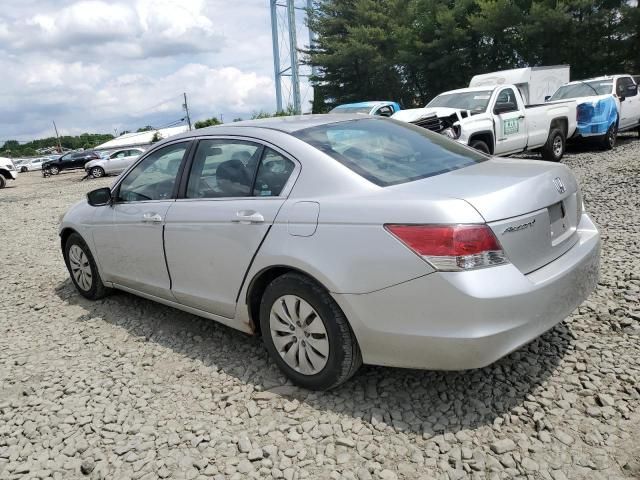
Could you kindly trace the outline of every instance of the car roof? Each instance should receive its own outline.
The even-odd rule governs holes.
[[[619,74],[615,75],[608,75],[590,78],[579,80],[572,81],[564,85],[570,85],[577,84],[585,82],[598,81],[612,81],[617,77],[631,77],[631,75],[623,74]]]

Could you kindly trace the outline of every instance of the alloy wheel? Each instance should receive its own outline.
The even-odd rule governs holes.
[[[72,245],[69,251],[69,262],[72,274],[78,286],[84,291],[89,291],[92,285],[93,277],[88,257],[82,249],[77,245]]]
[[[296,371],[305,375],[313,375],[319,373],[326,366],[329,355],[329,342],[326,328],[322,319],[311,305],[303,299],[295,295],[284,295],[276,300],[273,304],[270,313],[270,332],[275,348],[287,365]]]
[[[95,168],[91,169],[91,175],[95,178],[99,178],[103,176],[104,174],[104,170],[100,167],[93,167]]]
[[[56,175],[60,172],[59,171],[58,167],[54,167],[56,166],[50,168],[50,173],[54,175]]]
[[[562,155],[563,151],[563,141],[562,139],[559,135],[554,138],[552,147],[554,156],[558,158]]]

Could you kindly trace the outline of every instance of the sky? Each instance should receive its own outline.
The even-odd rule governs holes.
[[[0,17],[0,144],[9,139],[25,141],[54,135],[52,120],[56,122],[61,135],[74,135],[82,133],[113,133],[149,125],[159,128],[184,117],[182,93],[187,92],[192,121],[222,115],[225,122],[237,117],[247,118],[254,112],[276,110],[269,0],[1,0]],[[308,36],[300,17],[298,35],[300,47],[308,45]],[[302,87],[304,110],[308,110],[312,92],[304,81]]]

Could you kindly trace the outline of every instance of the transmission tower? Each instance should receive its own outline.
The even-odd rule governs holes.
[[[272,35],[274,68],[277,110],[282,112],[284,105],[283,100],[287,102],[285,107],[292,106],[296,114],[300,114],[302,110],[302,103],[300,81],[300,77],[309,76],[308,68],[300,64],[298,50],[306,46],[298,44],[298,32],[305,29],[304,20],[312,8],[313,0],[270,0]],[[313,32],[308,29],[309,46],[313,45],[314,39]]]

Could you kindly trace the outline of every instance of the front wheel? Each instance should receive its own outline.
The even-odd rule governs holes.
[[[60,171],[58,166],[51,166],[49,169],[49,173],[52,175],[58,175]]]
[[[565,137],[562,130],[556,128],[551,130],[546,143],[541,150],[543,159],[550,161],[559,162],[563,157],[565,150]]]
[[[470,147],[480,151],[488,155],[490,154],[490,151],[488,146],[484,141],[478,140],[472,140],[469,144]]]
[[[326,290],[307,277],[296,273],[289,273],[277,278],[267,287],[261,301],[260,310],[260,323],[263,340],[267,350],[280,369],[295,383],[305,388],[316,390],[325,390],[336,387],[351,377],[358,369],[362,363],[361,353],[354,335],[343,312]]]
[[[95,178],[100,178],[104,176],[105,174],[105,172],[103,168],[98,166],[94,167],[92,167],[90,171],[91,176]]]
[[[22,173],[26,173],[28,170],[29,169],[25,166],[22,166],[20,172]]]
[[[88,247],[80,235],[73,233],[68,238],[65,245],[64,256],[65,262],[73,282],[76,288],[81,295],[91,300],[97,300],[107,295],[109,291],[102,282],[93,257]]]
[[[2,189],[6,187],[6,180],[2,174],[0,174],[0,189]]]
[[[604,136],[602,137],[601,142],[602,147],[606,150],[612,150],[615,146],[617,138],[618,129],[616,124],[614,122],[609,128]]]

